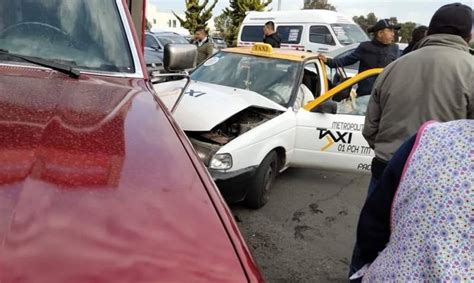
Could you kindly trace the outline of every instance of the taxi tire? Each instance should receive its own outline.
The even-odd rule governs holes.
[[[255,175],[251,183],[246,197],[243,203],[248,207],[254,209],[258,209],[262,207],[267,203],[269,198],[268,193],[272,188],[274,184],[279,168],[279,161],[277,153],[273,151],[266,156],[262,162],[257,170]]]

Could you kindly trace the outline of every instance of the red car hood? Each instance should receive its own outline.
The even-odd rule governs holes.
[[[201,179],[171,124],[146,87],[144,80],[122,79],[101,79],[83,75],[80,80],[71,79],[64,75],[43,70],[30,70],[0,67],[0,282],[244,282],[248,280],[227,232]]]

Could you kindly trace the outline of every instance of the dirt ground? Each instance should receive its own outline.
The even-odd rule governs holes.
[[[268,282],[347,282],[348,267],[355,238],[357,219],[367,192],[367,187],[369,180],[369,175],[362,175],[303,169],[289,169],[279,176],[275,186],[271,193],[269,203],[260,210],[250,210],[238,205],[230,206],[238,221],[239,226],[255,258]]]

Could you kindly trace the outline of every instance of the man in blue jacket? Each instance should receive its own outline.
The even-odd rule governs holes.
[[[395,30],[399,30],[400,26],[393,23],[387,19],[382,19],[369,29],[368,32],[375,34],[372,41],[363,42],[351,53],[341,58],[335,59],[326,58],[322,53],[318,57],[325,62],[331,68],[346,66],[351,65],[359,61],[360,61],[359,69],[359,73],[372,68],[384,68],[399,57],[399,49],[398,45],[394,43]],[[358,97],[370,95],[375,81],[377,77],[372,77],[362,81],[358,84],[357,93]]]

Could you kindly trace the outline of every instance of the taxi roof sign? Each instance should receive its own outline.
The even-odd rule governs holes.
[[[251,51],[252,53],[267,54],[274,54],[272,46],[270,44],[262,43],[255,43],[252,48]]]
[[[273,48],[269,51],[273,53],[258,52],[257,47],[251,46],[240,46],[238,47],[233,47],[224,49],[223,51],[226,52],[241,54],[258,56],[262,57],[278,59],[295,61],[300,62],[305,61],[309,59],[317,59],[317,53],[310,53],[303,51],[292,50],[288,49]]]

